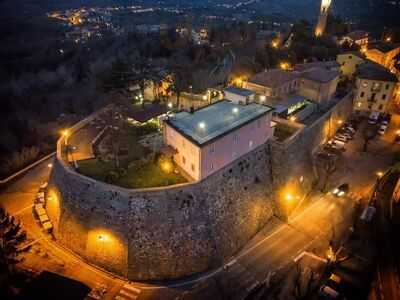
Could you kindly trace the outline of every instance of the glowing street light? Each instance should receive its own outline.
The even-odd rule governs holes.
[[[291,122],[295,122],[296,121],[296,117],[295,116],[291,116],[290,119]]]
[[[271,46],[276,49],[277,47],[278,49],[279,44],[280,43],[276,40],[274,40],[271,42]]]
[[[169,161],[165,161],[161,163],[161,167],[164,172],[166,173],[170,173],[172,170],[172,163]]]
[[[281,62],[280,64],[280,68],[283,70],[289,70],[290,68],[290,64],[287,62]]]
[[[294,198],[292,194],[288,193],[286,194],[285,195],[285,199],[288,201],[286,202],[291,202]]]
[[[50,163],[46,166],[50,169],[54,166],[52,165],[54,164]]]
[[[168,108],[172,109],[173,105],[172,102],[169,102],[168,104]]]
[[[376,175],[378,178],[382,178],[384,176],[384,172],[380,171],[379,170],[376,174]]]
[[[69,132],[67,129],[62,131],[62,135],[64,138],[65,147],[66,146],[67,146],[69,134]]]
[[[337,121],[338,125],[342,125],[343,124],[343,120],[339,120]]]

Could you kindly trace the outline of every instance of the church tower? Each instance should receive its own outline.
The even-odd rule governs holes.
[[[321,5],[321,9],[319,17],[318,23],[315,29],[315,34],[317,37],[323,35],[325,31],[326,28],[328,15],[332,0],[322,0]]]

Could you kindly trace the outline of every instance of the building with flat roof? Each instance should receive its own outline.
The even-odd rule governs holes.
[[[225,99],[237,104],[247,104],[251,102],[254,102],[255,98],[255,92],[250,90],[241,88],[233,87],[229,87],[224,89],[224,91]]]
[[[356,111],[375,112],[383,112],[387,111],[389,104],[393,99],[396,85],[398,81],[395,75],[382,66],[372,62],[368,62],[358,66],[356,74],[356,83],[354,104],[354,108]]]
[[[164,143],[175,150],[174,159],[176,164],[195,180],[201,180],[224,167],[240,157],[265,143],[273,134],[273,130],[271,126],[273,108],[267,106],[254,103],[243,105],[236,104],[227,100],[223,100],[200,109],[191,113],[184,111],[171,115],[164,123]]]

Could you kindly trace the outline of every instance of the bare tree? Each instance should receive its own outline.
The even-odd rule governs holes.
[[[364,143],[363,146],[363,152],[367,152],[368,150],[368,146],[371,140],[374,139],[377,133],[376,130],[376,128],[371,126],[368,126],[364,129],[363,134]]]
[[[308,271],[307,273],[298,263],[296,266],[296,271],[294,279],[293,284],[292,296],[297,300],[306,300],[311,299],[315,292],[318,286],[317,274],[311,269],[307,269]]]

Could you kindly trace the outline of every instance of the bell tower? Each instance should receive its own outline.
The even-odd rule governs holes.
[[[319,17],[317,25],[315,29],[315,36],[320,36],[324,34],[326,28],[328,15],[332,0],[322,0],[321,3],[321,8]]]

